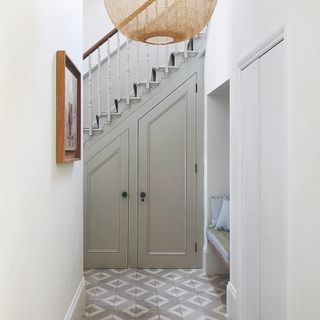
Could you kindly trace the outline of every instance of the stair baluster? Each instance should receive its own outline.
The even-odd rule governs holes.
[[[99,46],[97,51],[98,55],[98,117],[101,117],[101,49]]]
[[[127,39],[126,48],[126,54],[127,52],[126,59],[127,67],[126,74],[127,72],[126,85],[126,109],[128,109],[130,104],[130,43],[129,39]]]
[[[106,102],[107,108],[107,121],[106,119],[107,124],[111,124],[111,61],[110,42],[110,38],[107,42],[107,98]]]
[[[150,87],[150,54],[149,50],[150,48],[148,44],[146,44],[146,68],[147,66],[146,71],[146,91],[148,94]]]
[[[137,68],[137,72],[136,76],[137,80],[136,83],[139,84],[140,82],[140,46],[139,42],[136,43],[137,47],[137,62],[136,66]]]
[[[185,41],[184,44],[184,61],[187,62],[188,58],[188,41]]]
[[[166,47],[165,50],[165,77],[167,77],[169,73],[169,45],[164,46]]]
[[[160,59],[159,58],[160,54],[159,50],[160,52],[160,48],[158,45],[156,48],[156,69],[158,69],[160,65]]]
[[[121,70],[120,69],[121,65],[120,56],[120,35],[118,31],[117,36],[117,95],[116,99],[118,100],[118,104],[121,98],[120,93],[120,87],[121,83],[120,79],[121,75],[120,74]]]
[[[92,136],[92,66],[91,53],[88,58],[89,74],[89,98],[88,115],[88,122],[89,134],[89,138],[93,137]]]

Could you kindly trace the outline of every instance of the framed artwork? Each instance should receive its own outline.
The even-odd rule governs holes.
[[[79,160],[81,159],[81,74],[73,63],[66,54],[65,51],[57,51],[56,56],[56,163],[64,163]]]

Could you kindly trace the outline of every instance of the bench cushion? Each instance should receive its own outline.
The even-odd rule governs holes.
[[[209,242],[213,245],[223,258],[228,265],[230,261],[230,234],[228,231],[216,230],[215,230],[213,226],[209,226],[207,229],[206,235]]]

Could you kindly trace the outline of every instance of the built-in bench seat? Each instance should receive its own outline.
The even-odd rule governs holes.
[[[207,235],[207,240],[213,245],[217,252],[220,256],[225,264],[229,267],[230,261],[230,232],[226,231],[215,230],[213,226],[212,225],[207,228],[206,237]]]

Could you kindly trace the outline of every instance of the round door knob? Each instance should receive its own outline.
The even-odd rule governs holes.
[[[125,190],[123,193],[122,191],[122,197],[125,198],[129,195],[128,194]]]
[[[141,192],[140,195],[141,201],[144,202],[145,201],[146,193],[145,192]]]

